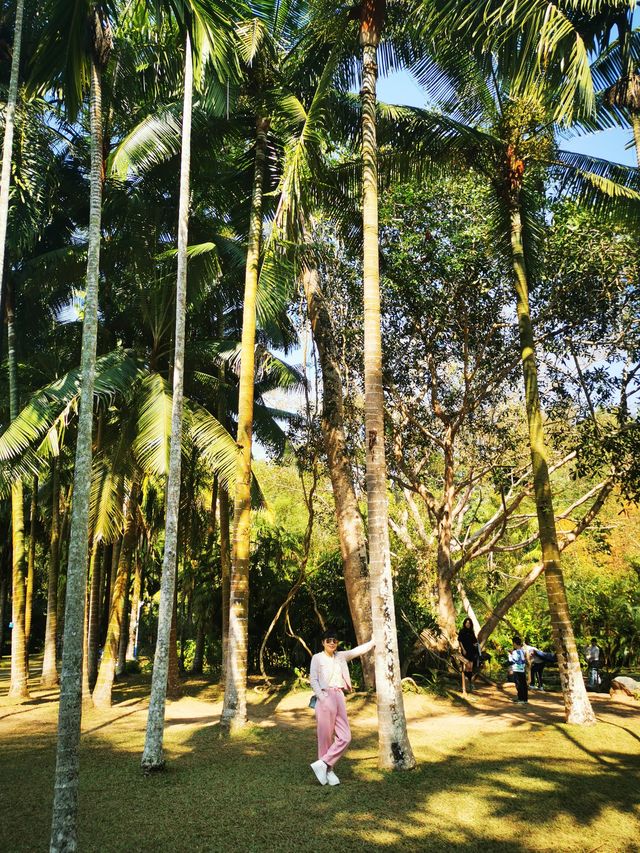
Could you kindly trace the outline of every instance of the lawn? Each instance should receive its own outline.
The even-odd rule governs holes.
[[[383,773],[376,768],[375,701],[360,693],[348,698],[354,739],[346,759],[336,768],[343,784],[333,788],[319,786],[307,764],[315,758],[314,714],[306,707],[308,692],[267,693],[250,690],[250,725],[242,735],[222,740],[217,724],[222,702],[219,687],[203,679],[188,682],[183,698],[168,705],[166,744],[168,764],[166,773],[144,777],[139,768],[145,726],[148,679],[138,676],[117,686],[114,706],[108,713],[90,710],[84,715],[80,802],[81,851],[328,851],[560,851],[640,851],[640,706],[599,696],[593,699],[600,722],[587,730],[564,725],[558,694],[535,695],[527,709],[512,705],[512,687],[483,687],[468,700],[407,694],[407,717],[419,768],[407,773]],[[6,665],[3,660],[0,683],[0,850],[4,853],[47,850],[50,825],[57,707],[55,693],[35,692],[30,704],[16,705],[6,700]]]

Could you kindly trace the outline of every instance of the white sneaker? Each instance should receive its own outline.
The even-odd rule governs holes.
[[[329,769],[326,775],[327,783],[331,786],[335,786],[340,784],[340,780],[334,772],[333,770]]]
[[[326,785],[328,780],[328,769],[326,764],[322,760],[318,759],[318,760],[310,764],[310,766],[317,778],[321,785]]]

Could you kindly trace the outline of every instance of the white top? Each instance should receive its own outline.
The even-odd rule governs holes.
[[[336,687],[347,691],[351,691],[351,682],[347,662],[368,652],[374,648],[375,644],[373,640],[349,650],[336,651],[333,657],[323,651],[312,656],[310,671],[310,681],[312,690],[317,697],[321,698],[324,691],[331,687]]]

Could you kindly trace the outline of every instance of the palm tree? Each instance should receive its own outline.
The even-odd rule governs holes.
[[[379,749],[378,760],[381,768],[410,769],[416,765],[407,734],[402,693],[392,581],[388,524],[387,488],[384,440],[384,401],[382,379],[382,353],[380,296],[378,214],[378,180],[376,126],[376,110],[377,54],[385,18],[385,0],[364,0],[360,8],[360,42],[362,49],[362,126],[363,252],[366,468],[369,556],[373,634],[376,644],[376,684],[378,715]]]
[[[604,161],[558,151],[555,145],[553,116],[558,114],[557,98],[563,96],[559,89],[546,86],[539,76],[526,92],[500,74],[500,65],[491,66],[488,76],[468,57],[466,73],[453,76],[444,64],[438,75],[424,78],[425,85],[435,81],[430,94],[443,100],[447,114],[406,109],[407,125],[399,117],[389,133],[411,149],[412,158],[435,159],[457,169],[461,163],[487,177],[493,189],[493,216],[497,238],[512,266],[518,324],[536,508],[555,647],[558,656],[567,722],[590,723],[595,719],[585,690],[569,614],[560,561],[538,385],[534,335],[529,306],[530,277],[535,269],[538,203],[548,173],[553,175],[561,192],[574,193],[589,205],[631,208],[640,201],[640,180],[636,171]]]
[[[63,648],[51,847],[52,851],[75,849],[77,845],[77,794],[79,763],[78,752],[82,704],[82,684],[83,634],[88,546],[89,505],[92,459],[93,398],[98,318],[102,196],[104,175],[103,162],[102,75],[110,57],[112,47],[110,17],[114,5],[108,0],[98,3],[87,0],[64,1],[52,5],[47,40],[41,44],[36,57],[36,79],[47,85],[60,82],[64,89],[68,114],[74,117],[79,109],[87,83],[89,87],[89,110],[91,134],[90,201],[86,279],[81,358],[82,381],[74,473],[73,502],[67,576],[64,644]],[[62,55],[65,67],[59,67]]]
[[[14,27],[13,46],[9,87],[5,113],[5,124],[2,155],[2,163],[0,179],[0,305],[3,304],[5,249],[7,230],[9,206],[9,192],[11,176],[11,170],[16,107],[18,95],[20,63],[24,9],[24,0],[18,0],[16,7],[16,14]]]

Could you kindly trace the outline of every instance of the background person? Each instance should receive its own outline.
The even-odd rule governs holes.
[[[344,692],[351,692],[351,682],[347,662],[372,650],[375,644],[373,639],[350,650],[337,651],[339,641],[335,629],[327,629],[322,636],[323,651],[312,657],[310,671],[310,683],[317,700],[315,708],[318,748],[318,759],[310,765],[320,784],[338,785],[340,781],[333,769],[338,761],[344,754],[351,740],[351,733],[347,713]]]
[[[600,657],[601,651],[595,638],[591,638],[591,644],[585,649],[585,657],[587,662],[589,682],[590,687],[595,688],[601,684],[601,678],[599,674],[600,664]]]
[[[512,669],[517,691],[516,703],[525,705],[528,701],[528,689],[526,668],[527,664],[527,658],[526,653],[523,647],[522,639],[516,634],[513,638],[513,648],[508,657]]]

